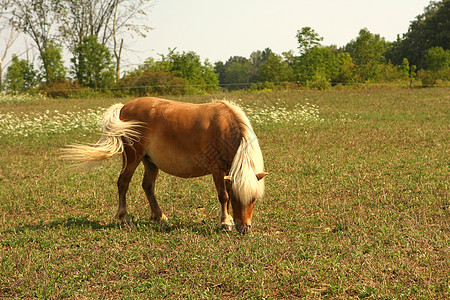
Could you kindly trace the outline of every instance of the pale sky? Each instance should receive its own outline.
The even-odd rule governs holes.
[[[207,59],[213,63],[219,60],[224,62],[231,56],[240,56],[249,57],[253,51],[262,50],[268,47],[278,54],[287,51],[297,49],[296,32],[303,27],[311,27],[324,39],[322,44],[342,46],[357,37],[361,28],[368,28],[370,32],[378,34],[390,41],[395,41],[398,34],[406,33],[410,23],[418,15],[423,13],[424,9],[430,2],[429,0],[154,0],[145,24],[154,28],[145,38],[128,39],[122,65],[127,69],[135,67],[149,57],[159,58],[158,54],[168,54],[168,48],[175,48],[179,51],[193,51],[200,55],[203,60]],[[65,59],[69,62],[70,56]]]
[[[248,57],[253,51],[262,50],[268,47],[280,54],[285,51],[297,49],[297,42],[295,37],[297,30],[307,26],[311,27],[324,38],[323,45],[332,45],[343,46],[357,36],[361,28],[368,28],[370,32],[379,34],[389,41],[395,41],[398,34],[406,33],[410,23],[417,15],[422,14],[425,7],[429,4],[430,0],[225,0],[154,0],[151,12],[148,16],[148,25],[154,28],[145,40],[139,41],[131,48],[139,52],[127,53],[131,62],[148,57],[158,57],[157,53],[168,54],[168,48],[176,48],[181,51],[194,51],[204,59],[209,59],[212,63],[219,60],[225,61],[231,56],[237,55]]]

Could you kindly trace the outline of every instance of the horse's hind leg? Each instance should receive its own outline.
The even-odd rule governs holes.
[[[115,217],[123,222],[127,222],[128,220],[127,208],[126,199],[126,194],[128,190],[131,179],[135,171],[141,160],[141,158],[138,159],[135,151],[130,151],[130,148],[126,148],[123,154],[123,166],[122,171],[119,177],[117,182],[119,197],[119,203],[117,212]],[[133,152],[133,154],[129,153]]]
[[[143,162],[145,169],[143,181],[142,186],[148,199],[151,210],[151,219],[160,222],[167,222],[167,217],[163,214],[161,209],[156,199],[155,194],[155,184],[156,178],[160,170],[150,161],[148,157],[144,157]]]

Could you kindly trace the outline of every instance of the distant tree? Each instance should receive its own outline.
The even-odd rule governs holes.
[[[5,78],[6,87],[9,91],[16,92],[24,92],[36,86],[37,82],[37,72],[34,68],[33,65],[26,60],[19,59],[15,54],[12,59],[11,65],[7,68],[7,72]]]
[[[139,96],[158,95],[182,95],[189,94],[189,83],[187,79],[181,78],[167,71],[163,71],[153,59],[148,59],[145,63],[137,68],[137,69],[127,73],[123,78],[119,80],[119,85],[125,89],[128,89],[130,94]]]
[[[218,90],[219,88],[219,83],[218,76],[214,71],[214,67],[212,63],[211,63],[207,60],[205,60],[204,64],[203,62],[202,75],[203,79],[202,82],[204,82],[205,90],[209,92],[213,92]]]
[[[250,61],[252,65],[252,69],[251,74],[249,81],[250,82],[254,83],[260,81],[265,81],[258,78],[260,77],[261,67],[268,63],[269,60],[271,56],[275,55],[275,53],[269,48],[264,49],[266,50],[260,51],[260,50],[252,52],[250,56]]]
[[[302,84],[307,85],[311,84],[315,82],[319,82],[326,85],[330,84],[333,76],[336,72],[337,66],[336,55],[332,48],[328,47],[322,47],[316,46],[297,58],[296,63],[295,69],[297,81],[301,82]]]
[[[337,54],[336,60],[337,66],[334,73],[332,74],[331,81],[334,84],[345,84],[350,83],[354,81],[355,71],[355,66],[352,58],[349,53],[345,52],[344,52]]]
[[[192,51],[179,53],[172,49],[167,56],[162,55],[162,60],[161,64],[163,70],[165,69],[177,76],[188,80],[189,84],[200,90],[209,91],[216,90],[219,83],[218,76],[214,71],[213,65],[208,60],[202,63],[199,55]]]
[[[305,85],[312,86],[315,88],[324,88],[330,85],[334,73],[336,73],[337,65],[336,57],[337,49],[334,47],[321,47],[320,42],[324,39],[310,27],[304,27],[297,32],[297,39],[299,46],[300,56],[298,57],[288,59],[293,68],[296,80]]]
[[[64,67],[64,62],[62,58],[62,49],[53,42],[50,42],[47,46],[42,55],[42,59],[46,61],[47,65],[46,78],[46,83],[49,83],[64,80],[66,76],[67,70],[65,66]]]
[[[267,61],[260,66],[259,69],[258,82],[283,82],[291,80],[293,77],[293,71],[287,62],[283,60],[282,56],[278,55],[274,53],[271,53],[268,58]]]
[[[419,74],[422,80],[423,85],[427,86],[436,84],[438,80],[450,80],[450,50],[445,50],[441,47],[435,47],[429,49],[425,55],[426,70],[420,70]]]
[[[257,67],[267,62],[271,56],[275,54],[270,48],[267,48],[262,51],[260,50],[252,52],[252,53],[250,56],[250,60],[254,66],[255,65]]]
[[[356,66],[356,70],[360,79],[364,81],[369,80],[377,80],[378,73],[381,71],[382,65],[386,60],[384,54],[388,46],[387,42],[377,34],[372,34],[365,28],[359,32],[359,36],[345,46],[345,51],[350,54]]]
[[[89,37],[84,37],[82,44],[78,45],[75,50],[75,55],[72,59],[73,67],[73,73],[80,84],[96,89],[109,87],[114,81],[114,66],[112,62],[112,57],[107,47],[98,42],[95,36],[91,36]]]
[[[222,61],[218,61],[214,63],[214,70],[218,77],[219,83],[222,83],[224,80],[223,76],[225,72],[226,68],[224,63]]]
[[[224,80],[223,84],[228,85],[227,88],[230,89],[244,89],[249,87],[251,80],[253,67],[250,61],[248,60],[244,62],[234,61],[226,64],[226,69],[224,75]]]
[[[425,56],[425,60],[428,71],[429,70],[433,72],[437,72],[445,70],[449,68],[450,66],[450,50],[445,50],[441,47],[433,47],[428,50]]]
[[[144,64],[140,66],[135,70],[129,73],[120,81],[120,85],[132,87],[141,95],[150,94],[174,94],[178,95],[189,94],[195,94],[207,92],[215,92],[218,88],[218,75],[214,70],[213,65],[207,61],[202,63],[200,57],[194,52],[176,52],[175,49],[170,49],[168,55],[161,55],[161,60],[157,61],[152,58],[147,59]]]
[[[43,76],[48,81],[49,65],[45,52],[50,43],[55,39],[55,26],[58,22],[60,18],[61,5],[61,1],[53,0],[27,0],[25,1],[14,1],[14,4],[11,9],[13,17],[12,20],[15,27],[21,30],[33,40],[39,52],[42,63]]]
[[[317,46],[321,44],[320,43],[324,39],[310,27],[303,27],[302,29],[297,31],[296,37],[299,45],[298,48],[301,54],[307,53],[308,51]]]
[[[216,62],[215,72],[219,75],[220,84],[230,90],[237,89],[243,89],[249,87],[254,71],[254,67],[250,59],[240,56],[232,56],[224,63]]]
[[[409,77],[410,73],[410,67],[409,62],[407,58],[404,58],[401,65],[398,66],[398,69],[401,75],[401,77]]]
[[[162,56],[162,60],[167,61],[168,65],[169,71],[174,73],[177,77],[185,78],[193,85],[197,85],[202,84],[202,69],[203,67],[199,56],[194,52],[186,52],[180,53],[173,50],[166,56]]]
[[[424,9],[424,13],[416,17],[416,20],[412,21],[410,25],[407,33],[397,40],[389,50],[386,57],[396,64],[401,64],[403,58],[407,58],[410,64],[415,65],[421,69],[426,68],[425,55],[428,49],[435,47],[441,47],[444,49],[450,49],[450,0],[444,0],[440,1],[431,1],[429,5]]]
[[[0,0],[0,62],[0,92],[3,91],[3,77],[4,69],[8,63],[6,60],[9,51],[19,36],[19,32],[9,20],[10,17],[8,9],[12,5],[13,1],[11,0]]]
[[[405,78],[414,79],[416,75],[416,69],[417,69],[415,65],[410,66],[409,62],[407,58],[403,58],[402,62],[401,64],[397,66],[398,71],[401,78]]]
[[[274,53],[269,47],[260,52],[260,50],[252,52],[249,59],[241,56],[234,56],[229,58],[225,63],[217,62],[215,66],[215,70],[219,75],[220,84],[230,90],[241,89],[246,89],[255,83],[276,82],[283,82],[292,80],[293,76],[293,71],[291,65],[281,56]]]
[[[127,44],[124,40],[124,35],[136,35],[145,37],[151,29],[147,24],[147,16],[150,6],[150,0],[61,0],[62,7],[61,11],[64,17],[61,18],[59,25],[59,30],[61,38],[66,42],[70,51],[75,55],[75,50],[83,41],[83,36],[96,36],[99,43],[108,47],[112,52],[116,61],[116,79],[119,78],[123,47]]]
[[[248,58],[241,56],[232,56],[226,61],[225,66],[229,64],[235,63],[244,64],[249,63],[253,63]]]

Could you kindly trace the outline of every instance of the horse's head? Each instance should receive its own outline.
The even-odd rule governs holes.
[[[250,201],[243,203],[239,197],[233,190],[232,186],[234,182],[230,176],[226,176],[225,179],[226,187],[228,192],[229,198],[231,202],[233,211],[233,218],[235,225],[237,231],[242,234],[245,234],[249,232],[251,228],[251,223],[253,212],[256,202],[256,197],[252,197]],[[266,172],[255,174],[258,181],[262,180],[267,174]]]

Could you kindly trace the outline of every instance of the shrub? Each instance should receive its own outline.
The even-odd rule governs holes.
[[[163,71],[144,70],[127,75],[118,83],[120,87],[129,91],[129,93],[137,96],[160,95],[166,94],[175,95],[185,95],[192,89],[189,85],[188,80]]]
[[[77,82],[75,82],[67,80],[59,80],[61,81],[52,82],[41,85],[41,91],[48,96],[54,98],[68,98],[72,97],[79,92],[82,88],[82,86]]]
[[[422,82],[422,86],[427,87],[433,86],[436,84],[436,80],[434,75],[433,72],[426,70],[420,70],[418,73],[418,77]]]

